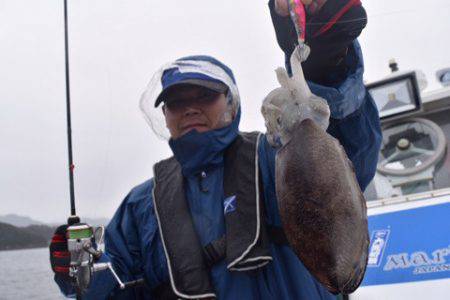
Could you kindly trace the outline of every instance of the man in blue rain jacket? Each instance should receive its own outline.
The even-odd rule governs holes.
[[[287,244],[271,238],[266,232],[281,226],[275,193],[274,165],[276,150],[270,146],[264,134],[239,134],[240,101],[234,77],[230,69],[216,59],[206,56],[192,56],[183,58],[163,67],[155,76],[144,95],[141,105],[153,129],[159,127],[152,118],[151,109],[159,109],[164,115],[170,135],[169,143],[174,156],[155,165],[153,178],[132,189],[120,206],[106,229],[105,252],[99,261],[110,261],[123,282],[144,278],[144,286],[121,290],[109,271],[95,273],[89,287],[82,299],[175,299],[179,298],[198,299],[335,299],[333,295],[314,279]],[[340,141],[354,165],[358,181],[362,189],[366,187],[375,173],[380,137],[378,113],[362,82],[363,64],[361,51],[356,41],[351,44],[344,58],[347,74],[329,85],[309,82],[312,91],[327,100],[332,111],[328,132]],[[68,279],[67,259],[62,259],[67,248],[60,247],[56,258],[51,254],[55,280],[65,295],[74,295],[74,290]],[[54,245],[65,242],[60,236],[54,238]],[[240,201],[246,205],[236,205]]]
[[[151,179],[134,188],[123,201],[106,230],[105,252],[99,261],[111,261],[120,278],[124,281],[145,278],[145,286],[121,291],[109,271],[96,273],[90,287],[84,295],[84,299],[104,299],[110,297],[117,299],[169,299],[176,297],[210,298],[216,296],[220,299],[334,299],[332,295],[314,279],[287,245],[268,242],[266,256],[270,259],[260,261],[261,267],[243,264],[232,271],[228,257],[217,262],[208,269],[209,279],[202,278],[202,282],[210,281],[210,287],[189,286],[189,280],[180,275],[180,266],[171,265],[169,250],[182,256],[183,249],[177,249],[177,243],[186,235],[179,235],[178,239],[168,241],[167,237],[178,232],[168,232],[164,244],[161,232],[161,220],[164,202],[160,202],[160,207],[155,210],[155,182],[164,182]],[[180,168],[172,173],[180,172],[185,198],[196,237],[183,244],[185,248],[197,241],[202,248],[221,238],[228,229],[227,216],[233,215],[233,198],[225,198],[224,174],[226,169],[224,154],[240,135],[238,130],[240,118],[239,97],[231,70],[215,59],[207,56],[194,56],[180,59],[163,69],[159,78],[163,90],[157,97],[156,107],[162,100],[167,125],[172,136],[168,143]],[[377,111],[372,100],[365,91],[363,84],[354,86],[352,82],[361,81],[362,71],[362,56],[359,48],[355,42],[349,60],[353,67],[346,80],[339,87],[328,87],[310,83],[314,92],[327,100],[331,107],[332,117],[329,132],[340,140],[354,165],[360,186],[363,190],[374,175],[380,138],[380,131]],[[259,169],[259,181],[262,186],[263,211],[257,217],[264,225],[277,227],[281,226],[275,193],[274,162],[276,150],[270,146],[263,134],[257,141],[255,155]],[[62,274],[57,271],[55,278],[64,293],[73,294],[73,289]],[[176,211],[184,208],[175,207],[166,222],[184,220]],[[202,107],[209,107],[214,103],[212,111],[202,111]],[[189,264],[189,256],[179,263]],[[179,226],[173,230],[183,232],[183,227]],[[189,274],[195,273],[188,266]],[[174,165],[167,164],[165,169]]]

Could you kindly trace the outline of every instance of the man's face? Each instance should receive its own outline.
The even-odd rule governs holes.
[[[166,97],[163,109],[167,126],[173,139],[176,139],[194,129],[201,133],[211,130],[220,128],[224,126],[223,121],[223,117],[228,108],[227,100],[224,94],[218,93],[203,87],[192,85],[183,85],[170,91]]]

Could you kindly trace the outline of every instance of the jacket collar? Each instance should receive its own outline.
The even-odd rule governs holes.
[[[223,165],[223,154],[225,149],[234,141],[238,134],[238,130],[240,119],[240,110],[239,108],[237,115],[230,125],[222,128],[201,133],[195,130],[193,130],[179,138],[175,140],[171,139],[169,140],[169,144],[176,159],[182,167],[182,172],[183,176],[189,176],[200,173],[199,172],[213,169]]]

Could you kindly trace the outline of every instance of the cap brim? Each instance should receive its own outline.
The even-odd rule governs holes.
[[[228,90],[228,86],[223,83],[219,82],[211,81],[196,79],[186,79],[188,80],[179,81],[173,84],[166,87],[160,94],[157,98],[155,102],[155,107],[158,107],[161,102],[164,102],[164,100],[169,91],[173,90],[174,87],[185,85],[194,85],[203,87],[207,88],[216,92],[225,94]]]

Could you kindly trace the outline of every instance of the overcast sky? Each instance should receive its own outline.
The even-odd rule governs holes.
[[[260,109],[262,98],[277,85],[273,69],[283,65],[283,56],[276,43],[266,0],[241,1],[235,0],[219,1],[203,0],[179,1],[69,0],[72,117],[77,207],[80,216],[110,217],[131,188],[152,176],[152,165],[157,161],[171,155],[167,143],[156,139],[138,109],[139,97],[153,72],[162,64],[182,56],[194,54],[207,54],[215,56],[230,66],[235,74],[241,94],[243,112],[241,130],[264,130]],[[69,213],[67,162],[64,63],[63,0],[0,0],[0,214],[13,213],[28,215],[43,221],[64,221]],[[363,3],[369,15],[369,24],[360,38],[365,58],[366,70],[365,79],[370,82],[388,74],[387,62],[391,58],[396,58],[401,69],[422,69],[428,77],[429,89],[440,88],[434,77],[435,70],[450,66],[450,2],[446,0],[428,0],[425,7],[419,0],[365,0]]]

